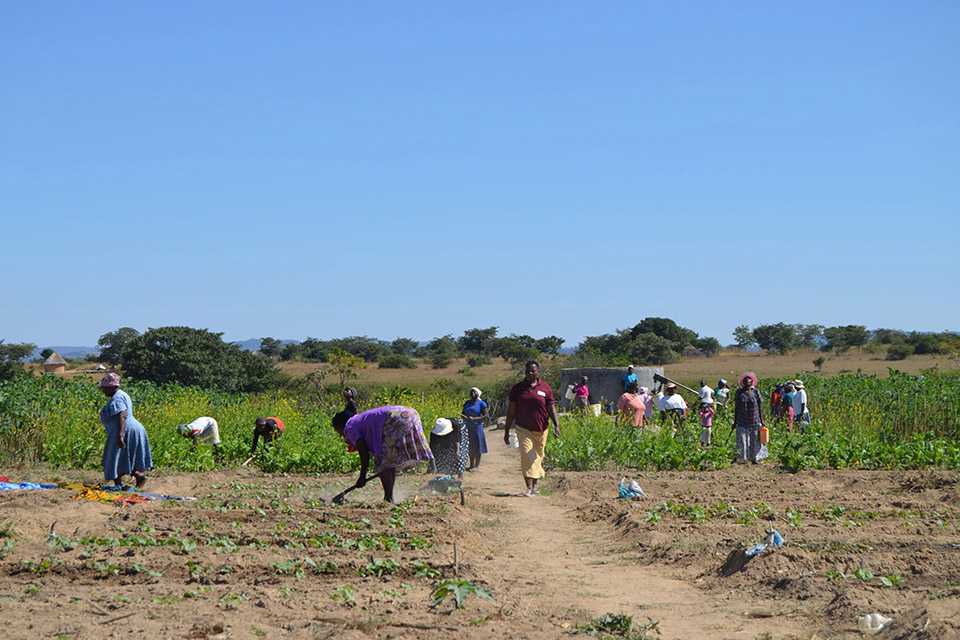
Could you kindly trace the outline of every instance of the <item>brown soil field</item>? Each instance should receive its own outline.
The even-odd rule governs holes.
[[[154,492],[196,497],[197,501],[164,501],[121,506],[75,499],[68,489],[0,492],[0,616],[6,638],[456,638],[565,638],[580,625],[606,613],[626,613],[647,629],[637,634],[666,639],[857,638],[856,616],[877,611],[895,620],[880,638],[960,638],[960,477],[954,472],[811,471],[790,475],[770,465],[738,465],[719,472],[635,473],[648,499],[618,500],[619,474],[549,472],[541,496],[522,497],[517,454],[502,444],[502,431],[489,430],[490,451],[477,472],[465,474],[463,505],[458,494],[431,496],[420,491],[429,476],[405,473],[398,481],[399,496],[412,500],[396,507],[381,502],[378,482],[353,492],[342,507],[321,501],[339,492],[352,478],[310,475],[268,476],[253,468],[233,468],[205,474],[153,474],[146,489]],[[431,590],[439,579],[457,577],[489,590],[494,601],[470,596],[458,610],[448,600],[433,608]],[[13,481],[96,481],[95,473],[19,467],[0,470]],[[742,552],[774,526],[786,542],[746,561]]]

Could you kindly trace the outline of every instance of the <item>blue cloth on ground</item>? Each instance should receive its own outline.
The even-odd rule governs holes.
[[[18,483],[0,482],[0,490],[10,490],[33,489],[48,489],[57,488],[57,485],[33,483],[28,482]]]

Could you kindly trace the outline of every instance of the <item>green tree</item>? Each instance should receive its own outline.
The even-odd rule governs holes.
[[[541,353],[549,354],[555,356],[559,354],[559,351],[565,341],[564,339],[557,336],[552,335],[541,338],[536,341],[535,348]]]
[[[709,357],[715,356],[721,349],[721,345],[717,339],[712,337],[706,337],[702,338],[699,338],[692,344],[705,355]]]
[[[393,353],[410,357],[414,356],[420,344],[412,339],[399,337],[390,343],[390,350]]]
[[[635,339],[639,334],[651,333],[674,343],[673,350],[680,352],[687,346],[692,345],[698,336],[696,332],[678,325],[670,318],[648,317],[644,319],[630,330],[630,338]]]
[[[35,344],[29,343],[6,343],[0,338],[0,381],[11,379],[17,376],[26,375],[26,371],[22,364],[22,360],[30,356],[37,348]]]
[[[652,333],[639,334],[625,346],[626,361],[619,364],[633,364],[641,366],[668,364],[677,360],[680,356],[674,348],[676,343],[665,338]]]
[[[827,341],[826,347],[839,353],[843,353],[852,347],[860,347],[868,342],[870,335],[865,326],[859,325],[849,325],[845,326],[837,326],[824,329],[823,334]]]
[[[268,359],[260,358],[240,349],[237,345],[224,342],[220,333],[180,326],[170,326],[150,329],[129,342],[122,354],[124,369],[128,375],[136,379],[147,380],[157,383],[178,382],[187,386],[212,387],[231,392],[264,390],[277,384],[278,372]]]
[[[327,355],[327,362],[331,364],[338,377],[340,386],[345,386],[347,380],[359,377],[359,371],[367,367],[366,363],[363,358],[356,356],[334,346]]]
[[[805,324],[794,324],[793,326],[797,339],[797,348],[812,349],[817,348],[817,340],[823,337],[824,326],[817,324],[803,325]]]
[[[457,339],[457,350],[461,353],[467,353],[482,354],[487,353],[491,342],[497,335],[498,327],[494,326],[486,329],[482,329],[476,328],[465,331],[463,335]]]
[[[281,340],[269,337],[261,338],[259,350],[265,355],[269,357],[281,357],[283,351],[284,345]]]
[[[97,345],[100,349],[97,361],[120,367],[124,366],[123,354],[128,345],[133,340],[140,335],[138,331],[130,327],[121,327],[114,331],[106,333],[100,336]]]
[[[753,335],[759,347],[771,353],[774,352],[783,354],[796,347],[798,340],[794,327],[781,322],[770,325],[760,325],[753,330]]]
[[[758,344],[757,343],[752,330],[746,325],[740,325],[734,328],[733,333],[735,344],[742,349]]]
[[[54,352],[54,350],[48,347],[40,351],[39,358],[42,362],[43,361],[50,357]]]

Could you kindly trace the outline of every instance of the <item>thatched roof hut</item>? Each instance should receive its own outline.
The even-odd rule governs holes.
[[[67,362],[58,353],[54,352],[43,362],[44,372],[55,373],[61,373],[65,372]]]

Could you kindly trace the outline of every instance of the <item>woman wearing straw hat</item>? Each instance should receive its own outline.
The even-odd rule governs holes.
[[[793,405],[795,418],[800,427],[802,433],[806,434],[806,426],[811,425],[811,421],[807,403],[807,395],[802,380],[794,380],[793,385],[796,391],[793,401]]]
[[[760,429],[765,426],[762,415],[762,399],[756,387],[758,380],[754,372],[745,372],[738,380],[740,388],[737,389],[734,400],[734,419],[733,424],[737,434],[736,451],[736,459],[748,461],[754,464],[768,457],[767,445],[760,442]]]
[[[152,468],[152,457],[145,427],[133,416],[133,404],[129,395],[120,389],[120,376],[114,372],[104,375],[100,383],[102,392],[110,399],[99,411],[99,418],[106,432],[106,440],[102,460],[105,481],[120,486],[123,475],[133,475],[137,489],[142,488],[147,479],[145,472]]]
[[[540,479],[544,477],[543,462],[548,426],[552,421],[554,437],[559,437],[559,424],[552,389],[548,384],[540,379],[539,363],[535,361],[526,362],[524,380],[512,387],[509,396],[509,402],[505,425],[504,442],[509,445],[510,428],[516,423],[517,437],[520,445],[521,459],[521,471],[526,487],[525,497],[532,497],[539,492],[537,485]]]

